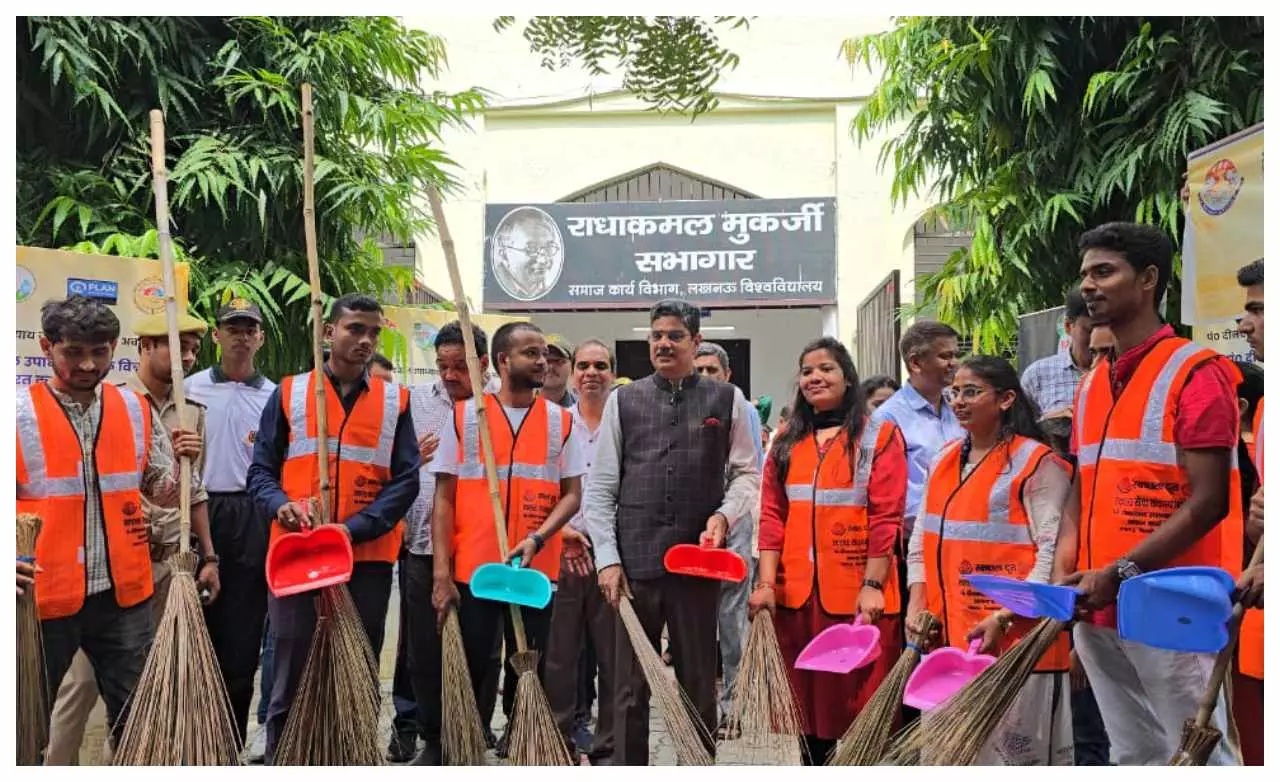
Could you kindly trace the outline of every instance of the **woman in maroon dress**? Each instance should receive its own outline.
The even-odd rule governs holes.
[[[847,349],[835,339],[822,338],[806,346],[801,354],[799,387],[791,412],[777,434],[763,471],[758,580],[750,599],[750,613],[770,611],[803,720],[804,763],[820,765],[892,667],[899,656],[901,603],[896,561],[907,487],[905,444],[899,429],[888,419],[867,418],[856,372]],[[853,622],[859,616],[880,628],[881,654],[873,664],[845,675],[796,670],[793,665],[801,650],[821,631],[836,624]]]

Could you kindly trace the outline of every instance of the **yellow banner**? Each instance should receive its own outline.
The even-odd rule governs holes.
[[[157,260],[124,258],[19,246],[16,250],[17,279],[16,350],[17,360],[17,385],[25,385],[52,376],[52,370],[40,347],[41,307],[47,301],[79,294],[98,299],[109,305],[121,322],[121,337],[116,349],[108,382],[121,382],[138,367],[137,339],[133,333],[133,324],[138,318],[163,312],[165,308],[162,264]],[[178,263],[175,268],[179,310],[187,308],[188,270],[186,263]]]
[[[1235,281],[1239,268],[1263,256],[1263,126],[1259,124],[1193,153],[1188,157],[1189,212],[1193,230],[1194,260],[1192,292],[1195,298],[1195,323],[1219,331],[1242,311],[1243,293]]]
[[[437,375],[433,342],[440,328],[458,318],[455,312],[445,310],[390,306],[384,306],[384,336],[383,349],[395,366],[396,373],[403,384],[416,385],[432,382]],[[472,313],[473,324],[481,327],[490,338],[501,325],[527,319],[518,317]]]

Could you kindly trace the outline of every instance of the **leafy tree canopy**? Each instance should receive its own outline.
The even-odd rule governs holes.
[[[917,192],[936,204],[926,217],[973,232],[972,249],[954,253],[939,272],[917,281],[935,314],[973,338],[975,349],[990,352],[1006,348],[1016,339],[1017,314],[1059,305],[1077,273],[1076,239],[1084,229],[1114,219],[1156,224],[1180,240],[1179,192],[1188,152],[1263,120],[1263,23],[1261,17],[1072,18],[1060,17],[903,17],[889,31],[846,41],[843,52],[851,64],[884,69],[881,81],[854,120],[852,131],[860,143],[883,131],[895,134],[881,147],[881,164],[892,170],[895,205]]]

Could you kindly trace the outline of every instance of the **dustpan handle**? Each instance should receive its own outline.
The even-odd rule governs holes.
[[[1227,643],[1217,655],[1212,673],[1199,705],[1195,721],[1196,727],[1203,728],[1207,726],[1216,707],[1220,691],[1228,673],[1238,642],[1240,625],[1245,609],[1239,602],[1235,602],[1229,622],[1229,638]],[[1263,538],[1260,538],[1246,569],[1251,568],[1263,561]]]
[[[973,657],[977,655],[983,642],[983,638],[974,638],[969,644],[966,656]]]

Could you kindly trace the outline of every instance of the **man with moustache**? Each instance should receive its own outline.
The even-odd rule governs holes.
[[[494,335],[490,354],[502,381],[497,394],[485,394],[485,414],[502,492],[510,550],[506,559],[543,572],[554,582],[559,578],[561,559],[561,527],[579,510],[584,460],[573,433],[571,413],[535,394],[546,376],[546,341],[540,329],[528,321],[503,324]],[[501,560],[488,487],[475,399],[455,404],[454,436],[444,436],[431,466],[437,481],[433,512],[433,604],[442,623],[449,608],[456,605],[474,691],[479,704],[487,665],[497,651],[500,625],[508,654],[504,680],[503,710],[509,721],[514,704],[516,678],[508,659],[517,647],[506,604],[476,598],[468,585],[477,566]],[[521,609],[529,648],[545,653],[553,606],[539,610]],[[498,747],[499,756],[505,756],[511,738],[510,721]],[[539,678],[545,680],[546,653],[539,655]]]
[[[418,493],[419,448],[408,406],[408,389],[369,375],[367,368],[382,327],[382,307],[373,297],[350,293],[332,302],[324,333],[333,345],[319,378],[315,370],[286,378],[265,406],[246,483],[261,511],[274,515],[271,538],[325,521],[313,518],[308,498],[318,497],[320,481],[316,456],[318,422],[314,403],[317,381],[325,384],[330,452],[331,522],[352,539],[355,564],[347,586],[376,659],[381,652],[394,565],[401,548],[404,517]],[[272,763],[311,647],[316,618],[313,595],[306,593],[279,598],[268,595],[268,612],[275,645],[273,687],[267,722],[266,761]]]
[[[586,499],[586,520],[595,555],[598,583],[606,601],[615,608],[627,593],[651,643],[658,645],[664,623],[669,628],[676,678],[691,698],[709,735],[716,727],[716,622],[720,585],[719,581],[668,573],[662,563],[666,551],[676,544],[702,542],[723,548],[733,526],[748,518],[759,490],[758,445],[742,412],[744,397],[737,387],[697,375],[693,359],[701,339],[699,310],[683,300],[663,300],[651,308],[649,342],[654,374],[618,389],[606,402]],[[618,765],[648,765],[649,688],[625,633],[617,631],[618,674],[614,684],[615,712],[620,735],[615,752]]]
[[[221,598],[204,608],[206,623],[231,704],[239,739],[244,742],[266,615],[267,597],[265,567],[270,518],[255,505],[245,486],[262,412],[277,385],[257,371],[254,360],[264,341],[261,309],[250,301],[236,297],[219,310],[213,337],[221,352],[219,363],[190,377],[184,382],[188,399],[201,401],[207,408],[206,455],[202,473],[208,496],[208,513],[214,547],[220,558]]]
[[[547,335],[547,371],[545,383],[539,393],[550,401],[566,409],[571,409],[577,400],[570,383],[573,372],[573,364],[574,346],[560,334]]]

